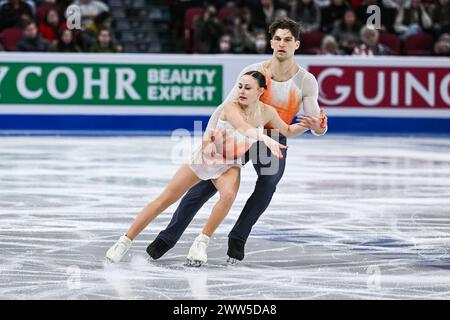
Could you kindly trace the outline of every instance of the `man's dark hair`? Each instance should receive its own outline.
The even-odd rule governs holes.
[[[25,20],[21,22],[21,25],[23,30],[29,26],[31,25],[35,25],[37,28],[37,24],[34,20],[30,19],[31,20]]]
[[[283,19],[278,19],[273,22],[269,27],[269,34],[270,32],[272,39],[274,35],[277,29],[287,29],[291,32],[295,39],[295,40],[299,40],[300,38],[300,34],[301,28],[300,24],[295,21],[288,18],[281,18]]]

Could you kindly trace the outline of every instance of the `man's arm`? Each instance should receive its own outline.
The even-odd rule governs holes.
[[[269,124],[273,128],[279,130],[281,134],[287,137],[291,137],[295,136],[300,135],[309,130],[309,129],[299,124],[288,125],[281,119],[278,113],[272,106],[265,104],[264,107],[264,112],[265,122]]]
[[[249,71],[255,70],[260,71],[258,65],[259,64],[253,64],[246,67],[242,70],[238,76],[232,89],[229,93],[225,100],[219,105],[211,116],[208,122],[207,128],[205,133],[204,140],[210,141],[210,131],[214,129],[221,114],[225,105],[229,102],[238,99],[239,95],[238,88],[238,83],[241,76],[245,73]]]
[[[317,79],[310,73],[308,73],[303,80],[303,108],[306,118],[310,117],[313,121],[319,119],[322,123],[321,116],[321,111],[318,102],[318,97],[319,93]],[[317,136],[321,136],[325,134],[328,129],[326,115],[324,121],[324,125],[319,128],[321,129],[311,130],[312,133]]]

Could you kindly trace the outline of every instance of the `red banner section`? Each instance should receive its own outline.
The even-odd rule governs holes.
[[[391,108],[437,108],[450,109],[450,67],[385,67],[379,66],[375,67],[369,66],[326,66],[310,65],[308,69],[316,77],[319,84],[319,101],[322,106],[331,107],[368,107]]]

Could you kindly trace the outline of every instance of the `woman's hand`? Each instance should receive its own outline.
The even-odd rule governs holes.
[[[281,144],[276,141],[268,136],[264,136],[263,141],[265,144],[278,159],[280,159],[284,158],[281,149],[287,149],[287,146]]]
[[[311,130],[318,133],[323,132],[324,130],[327,126],[327,121],[328,119],[326,115],[324,114],[322,109],[320,110],[320,114],[317,118],[317,116],[303,116],[299,115],[296,120],[298,124]]]

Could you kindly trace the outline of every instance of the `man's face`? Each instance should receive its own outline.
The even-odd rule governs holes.
[[[292,33],[287,29],[277,29],[273,37],[270,41],[271,47],[274,51],[274,55],[278,60],[282,61],[286,60],[290,58],[294,55],[296,50],[300,47],[300,41],[296,40]]]
[[[34,23],[30,23],[24,30],[24,35],[27,39],[28,38],[32,39],[37,37],[38,31],[37,27]]]

